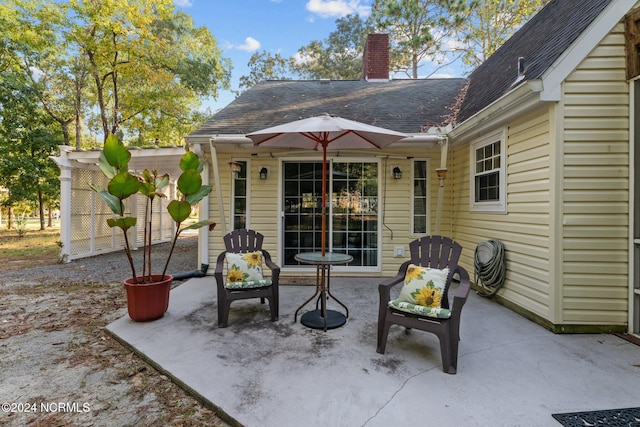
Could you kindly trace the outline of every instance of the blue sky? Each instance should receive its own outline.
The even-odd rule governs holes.
[[[265,50],[273,54],[278,53],[284,57],[294,56],[298,49],[314,40],[325,40],[335,28],[335,20],[350,14],[369,16],[372,0],[173,0],[176,7],[192,16],[196,26],[206,26],[217,40],[224,57],[231,59],[233,66],[231,86],[237,90],[239,77],[249,74],[248,61],[253,53]],[[211,107],[214,111],[227,105],[236,97],[230,92],[224,91],[218,99],[206,103],[205,107]],[[444,70],[445,75],[459,75],[458,70]]]

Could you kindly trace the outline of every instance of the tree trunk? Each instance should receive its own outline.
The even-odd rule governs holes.
[[[41,231],[45,230],[44,208],[42,190],[39,187],[38,192],[39,213],[40,219],[40,229]]]
[[[82,104],[81,101],[81,97],[82,87],[84,79],[80,82],[81,77],[76,76],[75,83],[75,96],[74,100],[75,118],[75,135],[76,145],[75,143],[76,150],[81,150],[81,108]]]
[[[53,226],[52,211],[52,207],[50,201],[47,205],[48,221],[47,227],[51,228]]]

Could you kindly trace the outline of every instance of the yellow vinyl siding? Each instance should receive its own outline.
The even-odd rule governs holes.
[[[248,227],[258,231],[264,235],[264,239],[263,248],[269,252],[274,262],[281,266],[279,249],[278,245],[279,239],[279,224],[281,224],[280,210],[278,192],[280,179],[278,159],[255,158],[247,162],[251,170],[250,175],[250,182],[247,190],[248,198]],[[259,171],[262,166],[267,166],[269,173],[266,180],[261,180],[259,176]]]
[[[248,227],[264,234],[264,249],[268,250],[275,262],[279,264],[278,241],[278,223],[279,219],[278,212],[278,190],[279,176],[277,159],[241,159],[247,162],[248,173],[247,202],[247,223]],[[232,159],[240,159],[240,157],[218,152],[220,181],[224,203],[224,214],[220,209],[216,183],[212,172],[210,176],[210,184],[213,188],[210,198],[210,219],[218,224],[215,229],[210,235],[209,244],[209,257],[210,265],[215,265],[216,258],[220,252],[224,250],[223,239],[222,214],[226,219],[228,231],[233,229],[233,221],[230,216],[232,199],[230,201],[232,177],[228,164]],[[259,180],[259,166],[268,166],[269,174],[267,180]]]
[[[439,167],[440,151],[438,145],[428,149],[362,152],[361,160],[374,161],[380,155],[379,202],[381,221],[379,227],[381,238],[381,259],[380,272],[370,273],[353,273],[341,271],[340,276],[356,275],[391,276],[396,274],[399,266],[409,258],[409,242],[418,237],[411,235],[411,202],[413,157],[426,160],[428,167],[428,189],[430,217],[429,232],[432,232],[435,224],[438,186],[435,168]],[[264,248],[269,250],[276,263],[281,264],[279,243],[281,239],[280,194],[282,177],[280,168],[282,159],[277,156],[273,158],[246,159],[249,170],[248,195],[248,226],[265,235]],[[214,186],[210,198],[210,219],[219,225],[210,233],[209,244],[209,261],[211,266],[215,266],[217,255],[225,249],[222,242],[223,230],[221,218],[223,214],[226,219],[229,232],[233,226],[230,217],[231,175],[228,164],[233,159],[242,158],[223,151],[217,151],[220,176],[220,182],[224,203],[224,213],[220,211],[214,173],[210,172],[210,185]],[[450,235],[451,223],[450,213],[451,201],[449,194],[445,193],[443,204],[442,234]],[[391,165],[398,165],[404,174],[398,181],[390,175]],[[268,166],[269,175],[267,180],[259,180],[259,166]],[[405,257],[394,257],[394,249],[397,245],[405,248]],[[297,271],[295,275],[314,275],[316,271],[310,270],[303,273]],[[390,158],[384,159],[387,154]]]
[[[542,107],[507,125],[506,157],[502,157],[507,163],[507,214],[469,212],[470,153],[468,144],[455,145],[453,156],[456,164],[454,190],[458,209],[455,213],[454,236],[465,248],[463,260],[472,275],[474,249],[480,241],[494,239],[503,242],[507,251],[507,282],[501,293],[502,297],[546,319],[550,318],[550,269],[549,248],[551,244],[550,229],[550,157],[548,108]]]
[[[216,226],[213,231],[209,233],[208,249],[209,257],[209,266],[210,264],[209,274],[213,274],[219,253],[225,250],[223,240],[224,231],[223,226],[223,217],[227,225],[227,232],[231,230],[231,220],[229,216],[229,207],[230,183],[231,175],[228,164],[232,158],[227,154],[218,153],[218,160],[220,179],[220,184],[224,207],[224,212],[220,204],[217,190],[219,185],[215,182],[213,168],[210,169],[209,180],[209,184],[213,187],[209,197],[209,220],[216,222]]]
[[[396,274],[400,265],[408,259],[409,251],[408,244],[410,240],[410,222],[409,217],[411,198],[410,186],[409,183],[411,179],[410,169],[411,165],[409,161],[399,161],[394,160],[392,164],[398,164],[403,172],[403,176],[401,180],[396,180],[389,176],[387,182],[386,199],[384,203],[384,214],[383,221],[380,227],[380,232],[382,235],[382,275],[388,277]],[[407,256],[403,258],[398,257],[394,257],[394,246],[403,246]],[[384,183],[382,183],[382,193],[384,193]],[[381,198],[385,196],[381,193]],[[389,173],[388,169],[385,173]]]
[[[382,262],[380,276],[389,277],[396,274],[400,265],[409,258],[409,242],[421,236],[411,234],[412,191],[413,181],[412,169],[413,165],[413,158],[427,161],[428,184],[428,205],[430,221],[427,225],[429,234],[434,233],[438,192],[438,181],[435,170],[440,164],[440,151],[438,147],[427,149],[419,149],[411,151],[401,150],[381,152],[381,157],[389,153],[390,159],[382,159],[380,165],[380,205],[384,212],[379,231],[382,236]],[[444,230],[450,229],[450,203],[446,191],[443,203],[443,213],[441,225],[441,234],[447,234]],[[396,180],[390,174],[392,165],[398,165],[403,172],[402,179]],[[406,257],[394,257],[394,249],[397,245],[404,247]],[[384,173],[387,173],[386,184],[386,196],[385,191]],[[405,156],[409,159],[399,159],[395,156]]]
[[[558,323],[590,325],[623,324],[627,321],[628,240],[629,91],[625,76],[623,25],[620,24],[604,39],[563,83],[564,119],[562,202],[562,222],[563,226],[561,318]]]

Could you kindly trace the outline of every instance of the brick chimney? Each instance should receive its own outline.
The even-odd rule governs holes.
[[[389,80],[389,34],[368,34],[365,46],[365,50],[363,54],[362,67],[364,80]]]

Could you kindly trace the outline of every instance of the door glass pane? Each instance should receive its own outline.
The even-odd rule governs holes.
[[[321,220],[322,162],[285,162],[283,167],[284,173],[284,228],[284,265],[298,265],[294,258],[297,253],[302,252],[321,251]]]
[[[328,214],[327,223],[328,236],[326,249],[334,252],[348,253],[355,258],[349,266],[376,266],[378,257],[378,180],[378,163],[350,162],[333,162],[327,166],[332,179],[327,184],[327,210]],[[299,252],[320,251],[322,222],[321,209],[322,179],[322,162],[284,162],[284,265],[300,265],[293,257]]]
[[[349,266],[376,266],[378,255],[377,243],[378,231],[378,186],[377,182],[378,168],[377,163],[367,162],[334,162],[334,179],[332,191],[333,223],[332,237],[333,245],[332,251],[351,254],[354,259]]]

